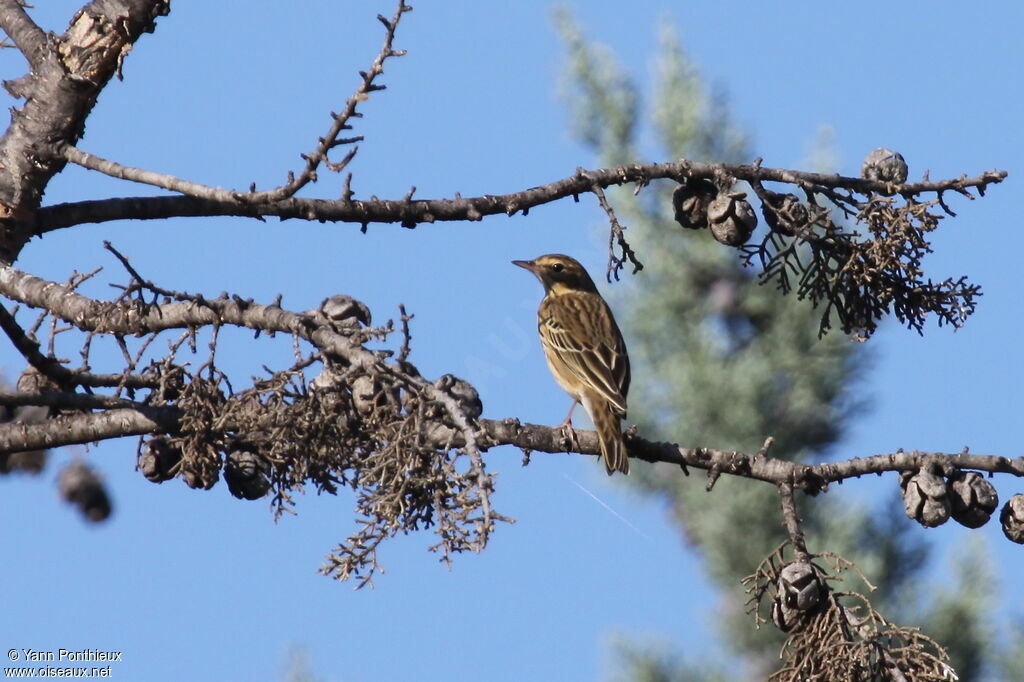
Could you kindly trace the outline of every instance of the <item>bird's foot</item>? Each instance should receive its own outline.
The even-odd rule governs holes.
[[[568,450],[574,450],[579,451],[579,440],[570,420],[567,420],[561,424]]]

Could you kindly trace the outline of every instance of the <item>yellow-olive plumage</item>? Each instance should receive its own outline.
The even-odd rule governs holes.
[[[560,254],[548,254],[531,261],[512,261],[516,265],[532,271],[545,287],[545,294],[538,311],[538,329],[548,366],[559,385],[585,408],[596,428],[602,458],[609,476],[616,471],[628,474],[629,463],[619,423],[627,414],[626,397],[630,381],[629,361],[624,341],[610,309],[598,292],[596,286],[584,268],[573,258]]]

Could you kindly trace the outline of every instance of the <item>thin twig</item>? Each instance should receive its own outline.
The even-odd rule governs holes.
[[[644,267],[637,258],[635,253],[626,240],[624,235],[625,227],[620,224],[613,209],[607,199],[603,190],[599,184],[594,182],[591,187],[591,192],[596,196],[601,207],[605,212],[609,220],[610,226],[608,244],[608,264],[606,274],[607,281],[611,284],[613,277],[617,282],[619,278],[619,272],[625,267],[627,260],[634,265],[633,274],[638,272]],[[616,255],[615,250],[616,244],[620,248],[621,256]],[[579,173],[587,173],[582,169],[578,169]]]
[[[780,483],[778,487],[785,526],[798,561],[809,562],[811,558],[806,546],[803,532],[800,526],[800,520],[797,514],[792,485],[788,483]]]
[[[369,97],[372,93],[386,88],[374,82],[383,72],[383,66],[388,58],[404,56],[405,51],[393,49],[393,41],[401,17],[412,8],[400,0],[397,9],[390,20],[378,15],[378,19],[386,28],[384,44],[368,70],[360,72],[361,81],[341,113],[332,114],[332,123],[326,135],[320,138],[317,146],[312,153],[302,155],[306,163],[298,175],[291,174],[287,183],[275,189],[263,192],[226,190],[189,181],[167,174],[131,167],[87,153],[71,145],[62,146],[61,153],[68,162],[118,178],[159,187],[196,198],[248,207],[277,203],[290,198],[306,185],[317,180],[317,167],[326,162],[332,171],[341,172],[355,156],[356,148],[352,149],[340,163],[330,163],[328,156],[329,151],[338,146],[362,140],[362,136],[339,138],[341,131],[351,128],[350,119],[361,116],[357,110],[358,105]],[[255,217],[256,213],[249,212],[246,214]]]

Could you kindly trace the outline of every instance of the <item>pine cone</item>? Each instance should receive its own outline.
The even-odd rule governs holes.
[[[321,304],[320,311],[332,322],[335,327],[348,328],[358,327],[360,323],[369,326],[372,318],[369,308],[363,303],[348,295],[338,294],[325,299]]]
[[[901,154],[883,147],[873,151],[865,157],[861,170],[861,178],[894,184],[903,184],[908,178],[908,166]]]
[[[104,521],[110,516],[112,509],[111,502],[100,478],[88,465],[80,461],[75,461],[64,468],[60,473],[58,479],[58,486],[61,497],[78,508],[85,518],[94,523]]]
[[[675,220],[683,227],[691,229],[703,229],[708,227],[708,206],[718,193],[714,183],[704,178],[685,178],[674,191],[672,199],[673,203]]]
[[[1007,501],[1001,511],[1000,518],[1002,529],[1007,538],[1013,542],[1020,544],[1024,544],[1024,495],[1020,494],[1016,494]]]
[[[772,605],[772,620],[780,630],[787,632],[800,622],[803,616],[817,612],[823,603],[828,588],[821,579],[816,568],[810,562],[792,562],[783,567],[778,578],[776,597]]]
[[[155,436],[148,440],[139,453],[137,460],[137,468],[150,482],[161,483],[172,478],[176,475],[176,469],[182,458],[182,453],[180,449],[171,445],[165,436]]]
[[[923,469],[917,473],[909,472],[902,472],[900,483],[903,493],[904,506],[907,516],[927,527],[935,527],[944,523],[949,519],[951,512],[951,504],[946,483],[942,477]]]
[[[721,243],[734,247],[742,245],[750,238],[757,223],[757,218],[749,203],[745,200],[746,194],[741,192],[720,194],[708,207],[707,212],[709,225],[714,238]]]
[[[259,456],[254,447],[248,444],[237,442],[231,446],[224,469],[224,479],[232,495],[239,499],[254,500],[264,497],[270,488],[270,482],[268,477],[269,465],[263,458]]]
[[[784,193],[766,192],[766,199],[762,205],[762,213],[767,223],[774,231],[787,236],[793,236],[809,223],[809,215],[807,209],[795,194]]]
[[[958,471],[949,478],[952,508],[952,517],[959,523],[969,528],[978,528],[988,522],[998,505],[998,495],[993,485],[977,472]]]
[[[469,419],[476,419],[481,416],[483,409],[482,403],[477,390],[467,381],[451,374],[445,374],[434,382],[436,387],[452,396],[460,405]]]

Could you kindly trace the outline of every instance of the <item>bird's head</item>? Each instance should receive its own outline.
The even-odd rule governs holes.
[[[513,264],[528,270],[535,274],[545,288],[546,292],[558,295],[567,291],[578,291],[597,292],[597,288],[590,276],[579,262],[569,256],[561,254],[547,254],[530,261],[514,260]]]

